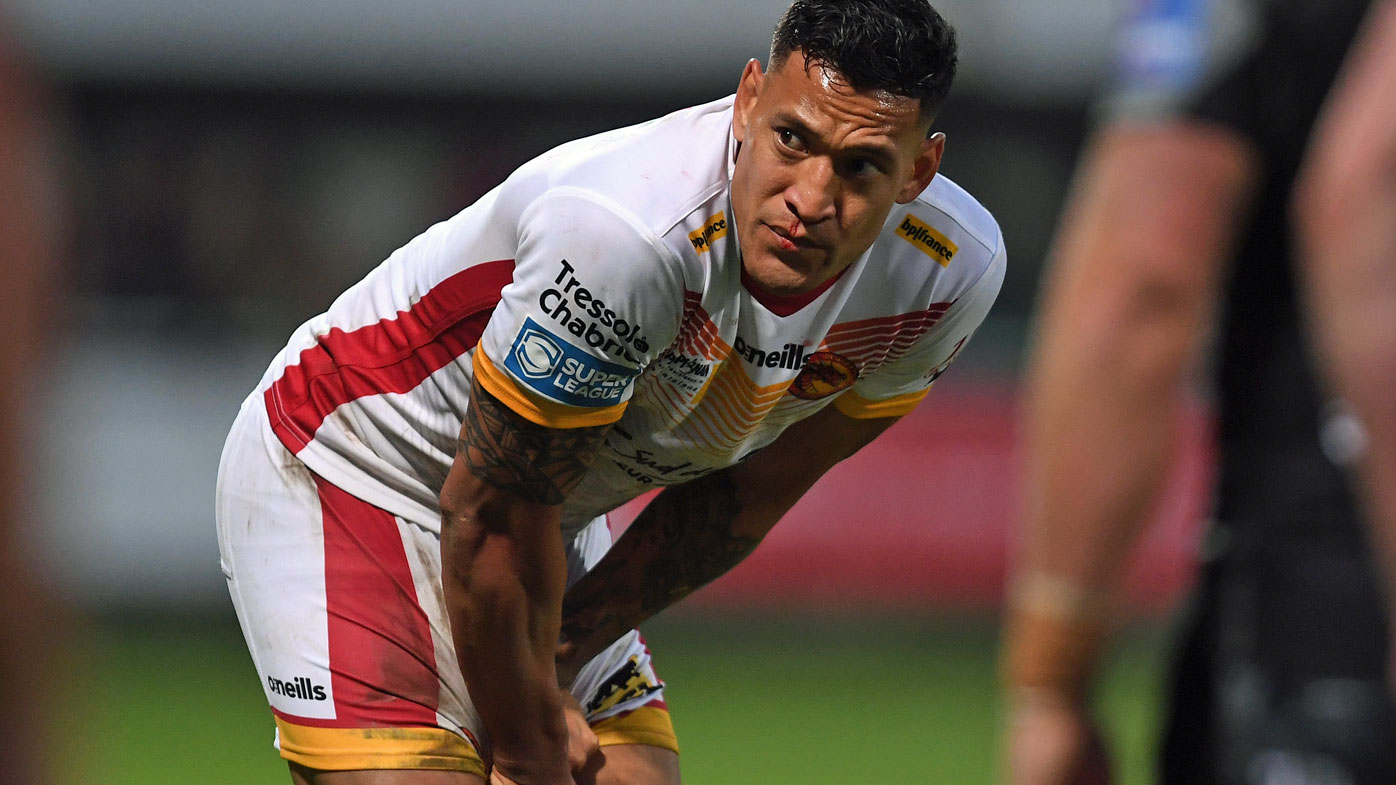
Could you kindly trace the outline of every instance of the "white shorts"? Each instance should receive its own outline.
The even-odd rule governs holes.
[[[277,724],[276,745],[284,758],[317,769],[451,769],[485,775],[489,747],[457,663],[441,587],[438,526],[396,516],[350,495],[311,471],[272,436],[260,395],[254,395],[242,407],[222,454],[217,491],[217,525],[221,564],[251,655]],[[678,750],[650,653],[634,629],[584,666],[572,688],[603,744],[641,743]],[[569,551],[569,579],[575,579],[610,547],[611,536],[603,516],[581,531]]]

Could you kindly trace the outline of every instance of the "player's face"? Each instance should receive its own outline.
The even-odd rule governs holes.
[[[847,86],[836,72],[810,62],[797,50],[778,67],[765,74],[755,59],[746,65],[738,90],[734,111],[734,133],[741,146],[735,166],[732,187],[733,211],[746,273],[771,294],[796,295],[813,290],[856,260],[876,238],[893,204],[910,202],[927,186],[938,168],[945,139],[939,132],[928,139],[917,100],[880,91],[857,91]]]

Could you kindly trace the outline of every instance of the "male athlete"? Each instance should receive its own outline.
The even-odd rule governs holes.
[[[1005,643],[1012,785],[1077,785],[1102,781],[1106,764],[1089,701],[1129,550],[1160,487],[1191,353],[1215,327],[1219,473],[1213,519],[1202,551],[1200,577],[1171,669],[1157,780],[1170,785],[1389,785],[1396,780],[1396,702],[1392,700],[1391,594],[1396,558],[1396,417],[1390,385],[1396,364],[1396,59],[1396,0],[1248,0],[1244,2],[1134,3],[1122,89],[1086,154],[1057,240],[1024,401],[1025,504],[1023,550],[1011,594]]]
[[[946,140],[929,128],[950,86],[957,58],[953,31],[924,0],[796,0],[776,30],[768,69],[749,61],[734,96],[557,148],[525,165],[475,204],[414,239],[297,332],[240,411],[220,467],[218,514],[223,567],[295,783],[657,784],[678,782],[677,745],[658,681],[635,625],[737,564],[817,478],[914,407],[980,324],[1000,287],[1006,262],[999,228],[983,207],[937,172]],[[647,490],[666,486],[613,547],[604,514]]]

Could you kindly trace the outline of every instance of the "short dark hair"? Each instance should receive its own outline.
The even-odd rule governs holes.
[[[840,74],[854,90],[878,90],[919,100],[922,118],[934,118],[946,99],[958,62],[955,31],[926,0],[795,0],[779,21],[772,40],[769,68],[778,68],[792,51],[800,50],[808,63],[817,63]]]

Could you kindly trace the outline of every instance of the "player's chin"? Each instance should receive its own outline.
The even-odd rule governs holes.
[[[747,273],[765,291],[778,296],[798,296],[815,288],[827,278],[824,253],[771,251],[757,255],[747,266]]]

